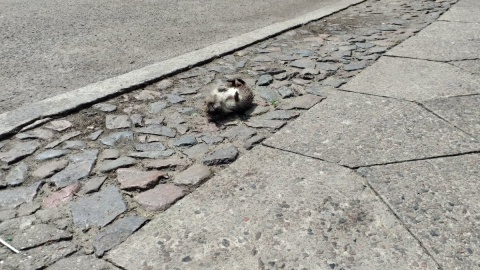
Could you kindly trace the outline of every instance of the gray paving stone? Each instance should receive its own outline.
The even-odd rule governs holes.
[[[480,8],[480,3],[475,0],[463,0],[459,1],[440,17],[439,20],[453,21],[464,22],[473,22],[480,23],[480,19],[476,11]]]
[[[480,56],[480,44],[477,39],[480,39],[480,24],[476,23],[446,22],[438,21],[431,24],[415,36],[403,42],[394,48],[388,51],[385,55],[390,55],[431,60],[440,61],[444,61],[468,59],[478,59]]]
[[[18,234],[20,230],[23,230],[28,228],[34,224],[38,222],[38,221],[34,215],[29,215],[31,216],[19,217],[4,221],[4,222],[0,223],[0,233],[3,235],[7,235],[12,236]]]
[[[164,90],[173,86],[173,81],[170,79],[165,79],[155,84],[155,87],[160,90]]]
[[[143,126],[142,122],[143,118],[143,116],[139,114],[132,114],[130,117],[130,119],[134,127],[139,127]]]
[[[355,77],[345,85],[341,87],[343,89],[382,96],[386,96],[415,101],[422,101],[437,98],[476,93],[480,93],[480,77],[471,74],[465,71],[445,63],[441,63],[429,61],[389,57],[382,57],[370,67]]]
[[[209,167],[199,164],[195,164],[193,165],[187,169],[179,173],[174,176],[173,183],[177,184],[178,185],[192,185],[194,186],[200,184],[207,179],[210,178],[211,174],[212,174],[209,168]]]
[[[170,103],[174,104],[181,103],[186,101],[186,98],[183,97],[175,94],[168,94],[167,93],[166,98]]]
[[[189,162],[187,158],[181,158],[177,156],[166,159],[150,160],[146,160],[141,163],[147,168],[164,169],[178,167],[183,167],[188,166]]]
[[[168,108],[168,103],[164,101],[156,101],[158,102],[150,103],[149,106],[149,113],[154,114],[158,114],[163,111],[167,106]]]
[[[325,85],[330,86],[336,88],[337,88],[346,83],[347,82],[346,80],[335,76],[332,76],[322,81],[322,85]]]
[[[480,150],[480,144],[462,132],[413,103],[378,97],[338,91],[333,91],[324,102],[308,111],[264,142],[264,144],[281,149],[319,158],[351,167],[380,164],[445,155],[449,155]]]
[[[94,132],[93,132],[87,136],[87,139],[92,140],[90,141],[94,141],[97,140],[99,136],[103,133],[103,130],[98,130]]]
[[[480,186],[480,175],[479,170],[480,158],[479,154],[461,156],[409,162],[359,169],[359,173],[365,176],[369,182],[407,226],[429,251],[441,265],[443,269],[476,269],[480,263],[480,257],[477,251],[479,244],[480,234],[478,230],[479,226],[480,204],[477,199]]]
[[[266,101],[271,103],[272,102],[277,101],[280,99],[278,95],[275,90],[269,87],[259,86],[255,88],[255,94],[257,95]]]
[[[27,187],[19,187],[12,189],[0,190],[0,209],[10,209],[15,208],[23,203],[27,203],[31,202],[36,195],[38,190],[42,183],[39,181]]]
[[[72,236],[72,234],[62,230],[57,229],[51,225],[43,224],[36,224],[31,226],[24,230],[19,231],[18,234],[12,237],[12,245],[20,250],[28,248],[36,247],[42,244],[54,241],[70,239]]]
[[[172,143],[175,147],[186,146],[192,146],[197,144],[198,143],[196,138],[195,136],[190,134],[191,135],[185,135],[180,137]]]
[[[309,69],[307,68],[314,69],[316,64],[315,61],[307,59],[300,59],[294,61],[289,64],[290,66],[303,69]]]
[[[50,178],[50,181],[54,183],[57,187],[62,188],[67,186],[71,184],[88,176],[92,168],[96,161],[98,153],[98,150],[86,150],[77,154],[73,154],[69,156],[69,163],[67,167],[61,171],[57,173]]]
[[[101,160],[110,159],[116,159],[120,157],[120,151],[117,149],[104,149],[101,154],[99,159]]]
[[[72,270],[118,270],[120,269],[112,265],[101,259],[97,259],[92,255],[84,255],[80,256],[72,256],[60,260],[48,267],[48,270],[63,270],[67,269]]]
[[[131,166],[137,163],[137,160],[131,157],[126,157],[124,156],[117,159],[113,160],[106,161],[99,164],[98,171],[103,172],[109,172],[118,168]]]
[[[63,241],[61,242],[55,243],[48,245],[42,246],[24,251],[20,254],[11,254],[4,260],[2,265],[7,269],[18,269],[25,270],[38,269],[42,269],[51,264],[77,251],[77,249],[74,243],[67,241]]]
[[[353,71],[363,69],[368,65],[368,63],[364,61],[359,61],[361,62],[353,62],[344,66],[343,69],[346,71]]]
[[[16,211],[12,209],[10,210],[0,210],[0,223],[5,221],[8,220],[12,219],[16,217]]]
[[[121,168],[116,171],[117,175],[117,180],[120,184],[120,189],[143,189],[155,186],[159,182],[160,178],[167,178],[168,176],[166,172],[158,171],[156,170],[144,171],[134,168]]]
[[[98,191],[105,181],[107,177],[106,176],[102,176],[100,177],[94,177],[87,180],[80,191],[81,194],[87,194],[92,193]]]
[[[171,149],[168,149],[164,151],[150,151],[136,152],[132,152],[128,153],[129,158],[130,157],[141,158],[147,158],[154,159],[163,158],[171,156],[175,153],[175,151]]]
[[[209,154],[203,158],[203,164],[208,165],[214,165],[230,163],[234,161],[237,157],[239,153],[238,149],[236,147],[232,146],[221,146],[216,149],[210,154]]]
[[[10,186],[16,186],[20,185],[26,180],[27,176],[28,168],[28,164],[25,162],[20,162],[12,168],[10,170],[6,175],[5,178],[5,182]]]
[[[266,106],[262,106],[254,104],[250,109],[245,112],[245,115],[249,116],[253,116],[260,115],[269,111],[270,111],[270,107]]]
[[[135,150],[140,151],[163,151],[167,149],[162,142],[154,142],[152,143],[139,144],[135,144]]]
[[[35,139],[50,140],[54,135],[53,131],[45,129],[38,128],[38,129],[33,130],[22,133],[17,134],[15,137],[22,140],[27,139]]]
[[[236,126],[226,130],[226,131],[222,133],[222,136],[227,138],[231,140],[246,140],[257,134],[257,130],[244,126]]]
[[[63,135],[58,139],[54,141],[53,141],[45,146],[46,150],[47,149],[53,148],[66,141],[72,138],[79,136],[82,133],[79,131],[72,131],[74,132],[70,132]]]
[[[224,139],[224,137],[223,136],[209,135],[203,135],[201,138],[201,140],[207,144],[211,145],[221,143]]]
[[[286,123],[285,121],[277,120],[257,119],[250,119],[249,121],[245,122],[245,126],[246,125],[253,128],[267,128],[271,130],[275,130],[279,129],[285,125]]]
[[[73,126],[73,125],[70,121],[62,119],[58,120],[54,120],[46,124],[44,127],[50,129],[55,130],[60,132],[65,130]]]
[[[127,128],[131,126],[131,124],[130,117],[127,115],[106,115],[106,121],[105,121],[107,130],[108,129],[116,129]]]
[[[473,136],[480,142],[480,95],[476,95],[474,96],[467,96],[446,98],[427,101],[423,103],[427,108],[459,128]]]
[[[97,235],[94,239],[94,244],[95,252],[96,256],[103,256],[105,252],[115,247],[124,241],[141,226],[147,221],[144,217],[136,216],[128,216],[116,221],[111,225],[107,227]]]
[[[257,85],[260,86],[266,86],[272,83],[273,81],[273,76],[268,74],[264,74],[266,75],[262,75],[258,78]]]
[[[92,195],[73,202],[70,205],[72,215],[75,226],[84,228],[91,226],[96,226],[103,227],[112,221],[119,215],[127,210],[126,204],[123,200],[121,195],[116,187],[112,186],[109,186],[98,192]]]
[[[138,93],[139,94],[134,95],[134,98],[137,100],[143,101],[148,100],[153,100],[158,98],[161,96],[160,92],[156,91],[147,90],[143,90]]]
[[[60,160],[56,160],[45,163],[40,166],[34,171],[31,174],[34,178],[39,179],[43,179],[51,176],[57,172],[63,169],[68,165],[69,161],[64,159]]]
[[[133,140],[133,132],[131,131],[120,131],[122,132],[118,132],[112,133],[109,135],[100,139],[101,142],[106,145],[111,146],[115,145],[117,141],[122,140]]]
[[[37,141],[27,141],[29,142],[24,142],[16,143],[9,151],[0,153],[0,160],[6,162],[7,164],[11,164],[16,162],[33,153],[40,147],[40,143]]]
[[[62,147],[62,149],[75,149],[73,150],[85,149],[87,146],[85,142],[83,141],[66,141]]]
[[[280,88],[279,87],[278,92],[283,99],[293,97],[295,95],[293,91],[290,87],[289,87],[284,86]]]
[[[190,194],[107,254],[107,259],[125,269],[251,269],[263,265],[267,269],[331,269],[331,265],[341,269],[436,269],[436,265],[373,192],[365,184],[363,180],[350,170],[325,162],[264,147],[259,146]],[[290,170],[278,170],[278,167],[288,167]]]
[[[316,68],[321,70],[328,71],[335,71],[339,69],[339,66],[336,64],[324,62],[321,62],[316,64]]]
[[[172,184],[159,184],[154,188],[150,190],[141,193],[134,197],[135,201],[147,209],[153,211],[162,211],[168,208],[172,204],[179,199],[185,196],[187,189],[184,187],[176,186]]]
[[[203,143],[199,144],[198,144],[189,148],[184,149],[180,150],[191,159],[198,160],[202,158],[208,152],[209,148],[210,147],[206,144]]]
[[[327,97],[324,97],[313,95],[309,94],[292,98],[291,98],[282,102],[277,108],[282,110],[301,109],[307,110],[309,109]]]
[[[176,133],[176,131],[175,130],[165,126],[161,125],[150,125],[150,126],[142,128],[138,128],[134,129],[133,128],[134,132],[140,133],[157,135],[164,136],[172,138],[175,137]]]
[[[329,89],[333,88],[330,86],[317,84],[313,84],[306,87],[305,92],[309,94],[315,95],[323,97],[326,96],[326,91],[325,93],[324,89]]]

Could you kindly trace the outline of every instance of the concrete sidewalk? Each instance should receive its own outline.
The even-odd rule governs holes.
[[[480,267],[480,205],[478,198],[480,187],[480,3],[476,0],[462,0],[420,33],[397,46],[339,89],[323,90],[327,98],[281,130],[163,213],[107,255],[107,260],[124,269],[472,269]]]

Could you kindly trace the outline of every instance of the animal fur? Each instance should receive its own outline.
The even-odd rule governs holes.
[[[226,85],[219,85],[213,89],[209,95],[206,100],[205,110],[209,118],[214,119],[236,112],[236,113],[243,112],[247,110],[252,106],[254,97],[252,90],[246,84],[242,79],[235,79],[233,80],[229,80]]]

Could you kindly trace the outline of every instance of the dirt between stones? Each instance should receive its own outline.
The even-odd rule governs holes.
[[[63,265],[73,256],[83,256],[81,262],[91,265],[105,265],[100,258],[161,211],[166,209],[244,153],[306,110],[324,100],[327,92],[339,87],[378,59],[385,51],[411,36],[435,20],[456,1],[452,0],[369,0],[338,13],[287,32],[139,90],[125,94],[64,117],[58,126],[71,126],[62,131],[47,128],[55,119],[0,142],[0,237],[30,256],[15,255],[4,246],[0,246],[0,269],[43,269],[48,266]],[[241,76],[254,90],[256,106],[243,115],[234,115],[215,124],[207,122],[202,110],[205,96],[211,89],[216,80]],[[134,168],[133,177],[141,177],[145,171],[160,171],[149,175],[148,184],[141,178],[137,187],[133,180],[123,190],[117,178],[117,170],[126,167]],[[184,171],[181,183],[175,180],[177,175],[195,164],[196,168],[189,171],[202,171],[203,177]],[[31,230],[33,225],[40,225],[51,234],[41,236]],[[56,139],[58,144],[48,149],[45,147]],[[37,170],[47,177],[40,180]],[[259,86],[256,81],[263,75],[262,79]],[[27,164],[27,173],[18,173],[23,171]]]

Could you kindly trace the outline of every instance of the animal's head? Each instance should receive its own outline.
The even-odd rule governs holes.
[[[234,80],[229,80],[225,83],[220,84],[215,87],[206,100],[206,106],[205,110],[209,116],[213,117],[218,116],[229,113],[235,110],[238,102],[240,102],[240,96],[238,88],[245,86],[245,82],[240,79],[232,79]]]

